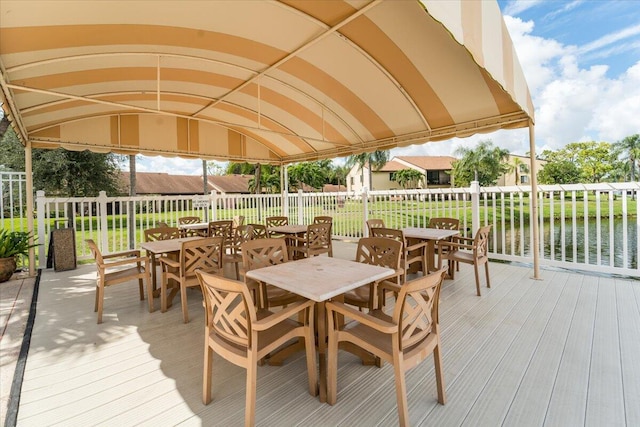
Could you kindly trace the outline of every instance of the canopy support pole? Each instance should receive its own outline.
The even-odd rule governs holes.
[[[533,279],[537,280],[541,280],[540,274],[539,247],[539,223],[538,200],[537,177],[536,160],[534,125],[530,119],[529,123],[530,163],[531,189],[531,200],[530,200],[533,236],[532,246],[533,262]]]
[[[32,163],[32,148],[31,141],[27,138],[25,146],[25,163],[26,185],[26,206],[27,228],[30,232],[29,244],[33,246],[34,240],[34,220],[33,216],[34,208],[33,170]],[[31,247],[28,252],[29,272],[29,276],[35,276],[35,248]],[[40,242],[40,244],[44,244],[44,242]]]

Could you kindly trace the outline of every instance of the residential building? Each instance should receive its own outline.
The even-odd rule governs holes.
[[[510,166],[508,171],[499,177],[496,183],[497,186],[506,186],[523,185],[527,186],[531,184],[531,165],[529,156],[510,154],[506,163]],[[546,162],[545,160],[535,159],[536,170],[538,174]]]
[[[190,195],[203,194],[204,190],[202,175],[175,175],[164,173],[136,172],[136,195]],[[214,191],[219,194],[248,194],[249,180],[253,177],[249,175],[217,175],[208,177],[207,193]],[[123,194],[129,194],[129,172],[121,172],[121,186]]]
[[[395,156],[380,169],[373,172],[372,181],[373,190],[381,190],[402,189],[395,178],[397,172],[404,169],[410,169],[418,171],[425,177],[419,184],[417,188],[446,188],[452,186],[451,171],[453,162],[456,158],[449,156]],[[347,176],[347,191],[358,193],[362,191],[362,188],[369,185],[369,168],[367,164],[362,171],[357,165],[352,167]]]

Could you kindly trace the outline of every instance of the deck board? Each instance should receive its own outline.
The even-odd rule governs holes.
[[[482,287],[482,297],[476,297],[472,266],[462,265],[455,279],[443,282],[440,311],[447,405],[438,405],[432,357],[406,373],[410,422],[414,425],[551,425],[640,425],[640,332],[640,282],[543,269],[543,281],[532,280],[530,269],[504,263],[490,263],[492,288]],[[202,301],[197,292],[189,292],[190,323],[183,324],[179,302],[166,313],[148,312],[146,302],[138,300],[137,285],[107,288],[103,325],[95,324],[93,266],[80,266],[77,270],[57,273],[46,270],[42,276],[38,309],[24,381],[18,417],[18,426],[164,425],[242,425],[244,421],[245,371],[214,355],[213,402],[205,406],[201,402],[203,319]],[[393,368],[364,366],[352,354],[340,352],[338,376],[338,399],[335,406],[324,404],[308,394],[304,355],[300,352],[278,367],[265,365],[258,368],[256,420],[258,426],[348,426],[371,425],[392,426],[397,424]],[[355,246],[338,242],[334,251],[341,257],[353,258]],[[394,303],[390,296],[387,309]]]

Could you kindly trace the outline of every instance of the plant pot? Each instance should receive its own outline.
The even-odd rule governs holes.
[[[6,258],[0,258],[0,283],[3,282],[8,281],[16,270],[17,265],[15,257],[10,257]]]

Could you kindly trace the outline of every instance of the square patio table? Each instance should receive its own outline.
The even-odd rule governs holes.
[[[326,402],[327,380],[326,339],[327,335],[326,324],[325,302],[361,286],[393,276],[396,272],[392,269],[336,258],[318,256],[248,271],[246,277],[275,286],[316,302],[316,306],[318,322],[318,344],[320,376],[319,393],[321,402]]]
[[[425,275],[436,270],[435,261],[435,244],[437,241],[446,239],[460,234],[458,230],[451,230],[431,228],[408,227],[401,229],[406,239],[407,238],[422,240],[427,242],[427,251],[426,255],[427,261],[426,271],[424,271],[425,266],[422,267]]]
[[[273,232],[283,234],[288,248],[289,253],[289,258],[292,259],[293,252],[291,248],[295,244],[297,244],[297,241],[291,237],[299,236],[307,232],[307,225],[299,225],[289,224],[280,226],[268,227],[268,232]]]

